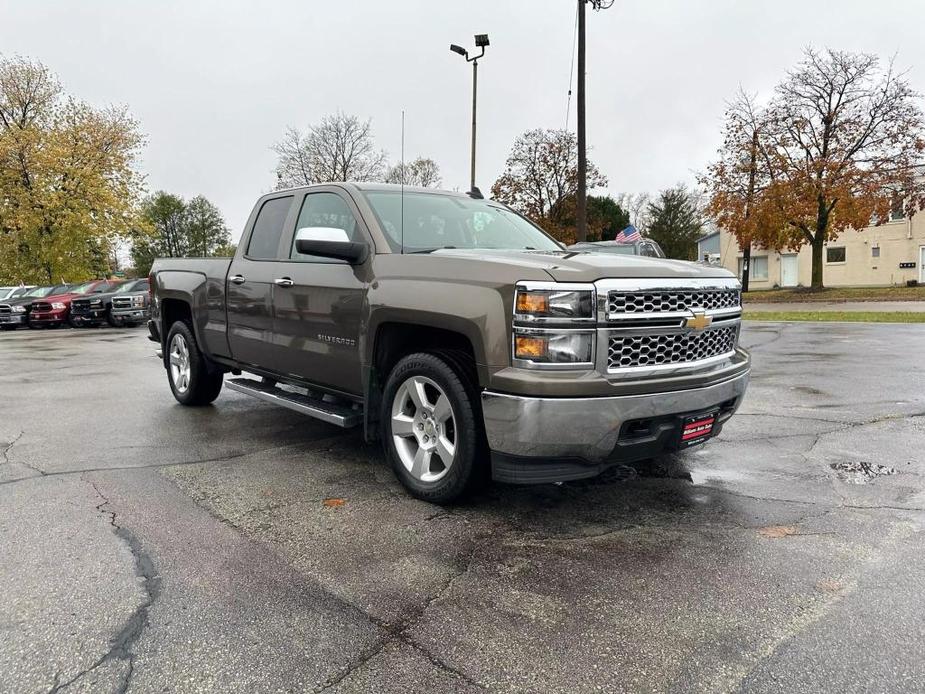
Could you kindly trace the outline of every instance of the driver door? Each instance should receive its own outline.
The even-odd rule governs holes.
[[[278,371],[312,383],[353,394],[362,394],[360,329],[368,278],[369,261],[355,266],[341,260],[300,254],[294,245],[298,237],[332,241],[335,234],[344,240],[373,244],[354,202],[336,187],[309,190],[303,197],[294,231],[290,237],[288,258],[278,264],[280,276],[273,289],[274,321],[274,344]]]

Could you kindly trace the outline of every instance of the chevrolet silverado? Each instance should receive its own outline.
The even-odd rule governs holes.
[[[153,299],[149,330],[159,349],[174,398],[186,406],[214,402],[223,386],[344,427],[362,426],[366,439],[380,439],[397,478],[417,497],[439,503],[452,501],[486,477],[517,483],[553,482],[592,476],[617,463],[646,459],[703,442],[716,434],[742,402],[749,377],[750,357],[738,344],[741,314],[740,285],[728,270],[679,261],[569,251],[534,224],[503,205],[480,196],[381,184],[343,183],[276,191],[258,199],[233,259],[157,259],[150,274]]]

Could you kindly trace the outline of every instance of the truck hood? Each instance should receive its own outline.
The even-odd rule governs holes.
[[[14,299],[0,300],[0,305],[19,306],[27,306],[36,301],[44,300],[44,297],[18,297]]]
[[[544,271],[556,281],[589,282],[609,278],[662,278],[667,279],[698,278],[733,278],[734,274],[722,268],[684,261],[637,256],[628,256],[576,251],[546,251],[471,249],[441,249],[433,252],[433,255],[467,258],[480,263],[502,263],[509,266],[519,266],[527,269]]]

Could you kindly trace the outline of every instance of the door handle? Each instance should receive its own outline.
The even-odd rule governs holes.
[[[238,274],[240,275],[235,275],[229,278],[231,282],[239,285],[245,283],[245,279],[242,275]]]
[[[284,287],[291,287],[295,283],[291,279],[287,277],[278,278],[273,281],[277,286]]]

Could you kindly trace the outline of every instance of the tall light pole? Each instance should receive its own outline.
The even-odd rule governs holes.
[[[585,115],[585,47],[586,43],[585,4],[590,3],[595,10],[607,9],[613,5],[614,0],[578,0],[578,27],[577,66],[578,74],[577,97],[577,134],[578,156],[578,180],[576,222],[576,241],[581,242],[587,240],[587,169]]]
[[[467,50],[455,44],[450,44],[450,50],[463,56],[467,62],[471,62],[473,67],[472,94],[471,146],[470,181],[470,192],[476,189],[475,183],[476,169],[476,129],[477,97],[477,78],[478,60],[485,54],[485,47],[489,45],[489,39],[487,34],[478,34],[474,36],[476,47],[481,49],[481,52],[477,55],[470,57]]]

